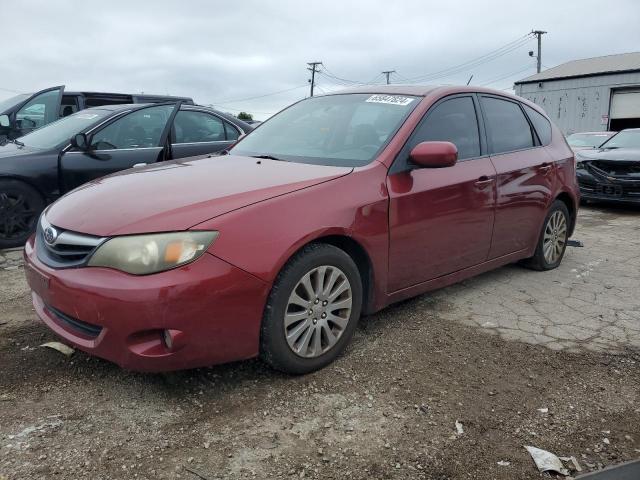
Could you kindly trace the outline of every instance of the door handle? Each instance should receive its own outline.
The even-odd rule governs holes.
[[[489,185],[494,181],[494,178],[491,178],[487,176],[481,176],[475,183],[476,187],[480,188],[480,189],[484,188]]]
[[[539,167],[539,171],[540,171],[545,174],[551,171],[553,165],[548,163],[544,163]]]

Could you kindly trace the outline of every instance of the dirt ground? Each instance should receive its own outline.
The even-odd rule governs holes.
[[[224,478],[421,479],[534,479],[550,477],[538,473],[524,445],[539,447],[567,457],[574,456],[584,472],[640,457],[640,216],[640,211],[593,207],[582,209],[575,238],[585,242],[584,248],[570,248],[560,269],[542,274],[510,266],[394,306],[362,320],[351,346],[338,361],[321,371],[302,377],[283,376],[254,361],[163,375],[135,374],[77,351],[71,358],[38,345],[56,338],[36,320],[24,282],[19,252],[0,253],[0,479],[220,479]]]

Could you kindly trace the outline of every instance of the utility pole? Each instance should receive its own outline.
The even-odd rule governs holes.
[[[394,70],[390,70],[392,71],[386,71],[380,72],[386,76],[386,84],[389,85],[390,83],[390,76],[391,74],[397,72]]]
[[[311,68],[307,68],[307,70],[311,71],[311,79],[309,80],[310,84],[310,97],[313,97],[314,93],[315,78],[315,74],[319,71],[317,66],[322,65],[322,62],[308,62],[307,65]]]
[[[541,57],[541,41],[542,35],[547,33],[546,31],[536,30],[530,32],[535,35],[537,38],[537,73],[541,73],[541,64],[542,66]],[[533,52],[530,52],[529,55],[533,57]]]

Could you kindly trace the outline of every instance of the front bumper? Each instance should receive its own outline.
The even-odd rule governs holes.
[[[580,169],[576,171],[580,194],[582,200],[588,200],[640,205],[640,182],[634,181],[622,181],[601,176],[597,176],[585,169]]]
[[[88,353],[111,361],[125,368],[138,371],[168,371],[206,366],[254,357],[258,354],[260,327],[264,307],[270,287],[267,283],[207,253],[191,264],[169,271],[146,276],[136,276],[110,269],[90,267],[82,268],[54,269],[44,264],[37,258],[32,237],[25,246],[24,254],[27,279],[32,292],[34,306],[40,319],[63,340]],[[164,330],[170,330],[173,341],[172,348],[168,348],[163,338]]]

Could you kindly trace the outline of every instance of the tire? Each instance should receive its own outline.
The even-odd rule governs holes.
[[[534,255],[523,262],[525,266],[534,270],[543,271],[554,269],[560,265],[566,250],[570,220],[569,212],[564,202],[558,200],[554,201],[546,215],[536,248]]]
[[[0,249],[22,246],[36,228],[38,219],[45,206],[42,196],[34,189],[21,181],[10,179],[2,179],[0,183]]]
[[[265,308],[261,329],[260,358],[277,370],[291,374],[305,374],[322,368],[337,358],[349,342],[354,332],[361,313],[363,293],[362,282],[358,268],[351,257],[341,249],[328,244],[310,244],[294,255],[282,269],[274,283]],[[308,280],[306,288],[304,279]]]

